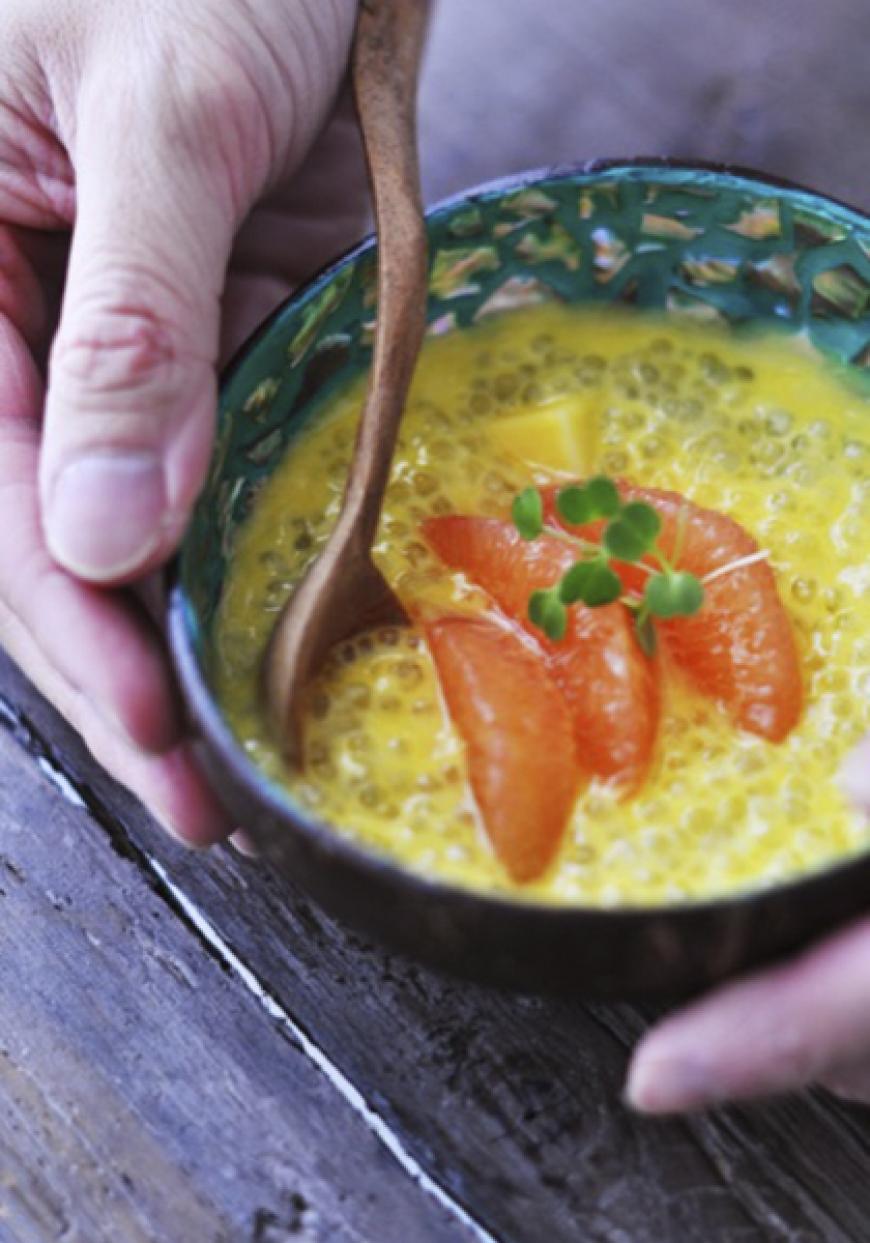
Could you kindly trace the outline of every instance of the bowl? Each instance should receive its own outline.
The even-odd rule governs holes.
[[[478,893],[420,877],[346,839],[302,810],[251,763],[222,716],[210,686],[212,632],[235,535],[291,436],[316,404],[370,362],[376,251],[370,238],[313,279],[263,325],[229,368],[222,387],[218,430],[209,474],[172,572],[168,632],[200,760],[216,791],[270,862],[308,890],[325,909],[392,948],[465,978],[525,990],[627,998],[683,996],[729,974],[783,955],[865,908],[870,887],[870,854],[779,885],[709,901],[605,910],[546,905]],[[650,160],[591,164],[532,172],[472,189],[430,210],[429,332],[459,331],[491,312],[553,298],[593,305],[622,303],[743,326],[769,323],[803,335],[825,355],[870,368],[870,218],[814,192],[749,171]]]

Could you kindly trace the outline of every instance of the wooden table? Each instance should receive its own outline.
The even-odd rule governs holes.
[[[197,856],[180,851],[90,760],[80,743],[7,661],[0,662],[0,1242],[7,1243],[417,1243],[496,1240],[523,1243],[749,1243],[774,1240],[864,1243],[870,1238],[870,1113],[815,1092],[762,1106],[661,1123],[633,1117],[618,1097],[628,1051],[650,1017],[634,1008],[509,996],[457,984],[380,951],[330,921],[299,892],[226,848]],[[575,6],[551,0],[442,0],[422,109],[430,195],[491,173],[561,157],[667,150],[764,164],[870,203],[870,178],[857,159],[870,102],[870,6],[863,0],[752,2],[587,0]],[[714,58],[727,45],[735,53],[730,68]]]

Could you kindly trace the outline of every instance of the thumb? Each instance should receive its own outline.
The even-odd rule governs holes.
[[[130,578],[162,562],[177,543],[206,470],[215,414],[220,298],[238,211],[217,162],[182,149],[153,117],[143,113],[123,125],[102,115],[81,126],[76,143],[83,156],[76,169],[76,221],[61,320],[51,357],[40,473],[43,520],[48,547],[57,561],[83,578],[104,584]]]

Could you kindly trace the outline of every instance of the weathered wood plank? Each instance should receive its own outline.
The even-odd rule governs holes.
[[[646,1021],[631,1007],[589,1006],[507,995],[457,984],[368,946],[333,923],[279,878],[227,851],[185,855],[148,823],[148,818],[89,761],[78,742],[8,667],[0,675],[1,693],[21,705],[94,809],[113,807],[143,869],[154,859],[201,913],[222,952],[251,971],[380,1112],[419,1162],[498,1239],[519,1243],[535,1238],[596,1243],[755,1243],[770,1239],[864,1243],[870,1204],[870,1113],[811,1094],[755,1109],[729,1110],[690,1121],[651,1122],[631,1116],[618,1102],[627,1051]]]
[[[293,1031],[275,1020],[179,917],[123,840],[48,783],[49,764],[19,728],[19,737],[0,729],[0,1239],[5,1243],[294,1243],[298,1241],[467,1243],[473,1234],[417,1186],[309,1056]]]

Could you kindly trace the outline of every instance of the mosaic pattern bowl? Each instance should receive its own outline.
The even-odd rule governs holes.
[[[353,844],[312,818],[252,765],[224,722],[210,689],[213,629],[236,532],[302,420],[370,361],[375,304],[375,246],[369,239],[323,272],[278,310],[249,342],[225,376],[212,467],[173,571],[169,622],[171,645],[203,763],[219,793],[271,862],[301,884],[329,910],[394,948],[465,976],[525,989],[567,991],[600,996],[683,995],[727,974],[782,954],[865,908],[870,887],[870,856],[783,885],[722,900],[643,909],[600,910],[546,906],[489,897],[420,878]],[[530,173],[471,190],[432,209],[428,216],[430,263],[428,319],[431,333],[460,331],[488,314],[553,298],[585,304],[621,303],[730,324],[736,330],[766,322],[803,334],[823,354],[870,369],[870,218],[818,194],[749,172],[648,161],[589,165]]]

